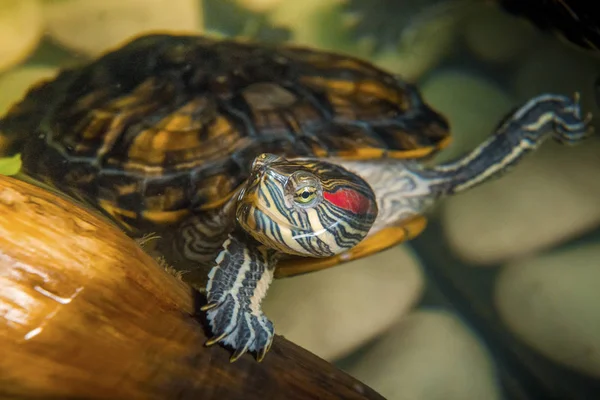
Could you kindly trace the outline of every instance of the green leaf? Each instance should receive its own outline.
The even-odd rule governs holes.
[[[16,155],[12,157],[0,158],[0,174],[9,176],[16,175],[20,171],[21,167],[21,159],[20,154],[16,154]]]

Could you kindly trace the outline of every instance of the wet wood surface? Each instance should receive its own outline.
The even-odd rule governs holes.
[[[8,177],[0,177],[0,398],[127,399],[384,399],[373,390],[314,355],[279,336],[263,362],[259,363],[249,354],[234,363],[229,362],[231,351],[219,346],[205,347],[206,333],[199,309],[205,299],[182,282],[169,275],[131,240],[102,219],[44,190]]]

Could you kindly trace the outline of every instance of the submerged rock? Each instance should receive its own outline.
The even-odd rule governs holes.
[[[44,24],[39,0],[3,0],[0,4],[0,73],[9,69],[20,63],[33,53],[41,39],[43,35]]]
[[[496,380],[493,362],[487,350],[482,344],[456,316],[444,311],[422,310],[411,313],[385,335],[353,366],[349,370],[350,374],[370,385],[389,400],[494,400],[501,398]]]
[[[515,104],[514,99],[501,87],[483,76],[473,75],[466,71],[456,70],[442,70],[435,73],[420,85],[424,98],[433,107],[448,118],[452,133],[452,144],[435,158],[436,162],[446,161],[460,156],[474,148],[490,136],[497,125],[499,118],[511,110]]]
[[[494,265],[538,252],[563,243],[600,225],[600,180],[591,178],[600,175],[600,140],[592,138],[586,144],[571,148],[549,142],[525,159],[512,171],[498,180],[487,183],[468,192],[448,198],[442,208],[441,216],[445,233],[451,249],[463,260],[481,266]]]
[[[384,252],[326,270],[286,279],[275,280],[265,300],[264,311],[273,321],[277,332],[321,357],[331,361],[344,356],[385,331],[409,311],[419,300],[423,289],[424,281],[419,262],[407,246],[398,246]]]
[[[503,268],[496,283],[495,300],[499,313],[510,330],[535,350],[558,363],[594,377],[600,378],[600,314],[598,310],[600,279],[600,244],[596,243],[561,251],[554,251],[538,257],[512,263]]]
[[[109,0],[99,1],[77,0],[46,1],[44,9],[48,33],[54,39],[66,47],[90,56],[96,56],[140,34],[164,31],[201,33],[203,24],[201,3],[197,0]]]

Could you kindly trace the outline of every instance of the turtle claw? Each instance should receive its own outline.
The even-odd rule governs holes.
[[[209,347],[214,345],[221,341],[221,340],[227,336],[227,333],[224,333],[218,336],[214,336],[207,340],[205,343],[206,346]]]
[[[272,322],[260,311],[254,312],[248,307],[242,310],[240,302],[230,294],[224,296],[224,300],[207,310],[207,318],[214,336],[205,343],[209,346],[219,343],[232,347],[234,352],[229,361],[234,362],[247,352],[256,352],[258,361],[262,360],[271,347],[274,335],[274,330]]]
[[[272,345],[273,339],[273,337],[271,337],[271,339],[267,345],[259,352],[257,356],[257,360],[258,362],[262,362],[264,358],[269,351]]]
[[[212,302],[205,305],[200,308],[201,311],[207,311],[219,305],[219,304],[215,302]]]
[[[236,350],[232,356],[230,358],[230,363],[233,363],[237,361],[241,356],[247,352],[247,345],[246,347]]]
[[[251,342],[246,342],[243,346],[235,350],[234,354],[230,357],[230,362],[232,363],[236,361],[243,355],[247,352],[251,344]]]

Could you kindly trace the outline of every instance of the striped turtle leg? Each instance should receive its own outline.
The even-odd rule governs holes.
[[[489,180],[500,176],[518,163],[523,156],[533,151],[545,140],[550,137],[564,144],[577,144],[592,133],[589,123],[591,116],[582,117],[578,94],[572,99],[565,96],[546,94],[532,99],[506,118],[499,126],[494,135],[471,152],[458,160],[431,168],[422,169],[416,173],[428,181],[432,192],[441,195],[453,194],[467,190]]]
[[[156,234],[160,237],[156,242],[156,252],[169,261],[170,266],[180,273],[183,279],[191,284],[201,292],[205,292],[207,281],[206,271],[208,267],[212,266],[217,255],[221,251],[223,242],[227,239],[229,233],[233,230],[234,224],[236,202],[232,200],[225,204],[219,209],[201,212],[187,217],[175,228],[170,227]]]
[[[209,274],[209,281],[207,287],[207,294],[208,304],[201,309],[207,312],[207,318],[214,336],[205,344],[210,346],[219,342],[232,347],[236,350],[231,358],[232,363],[248,351],[257,353],[257,358],[260,362],[269,350],[274,336],[274,330],[272,322],[263,314],[260,305],[273,278],[273,272],[277,259],[276,251],[267,248],[241,232],[233,232],[225,241],[212,269]]]

